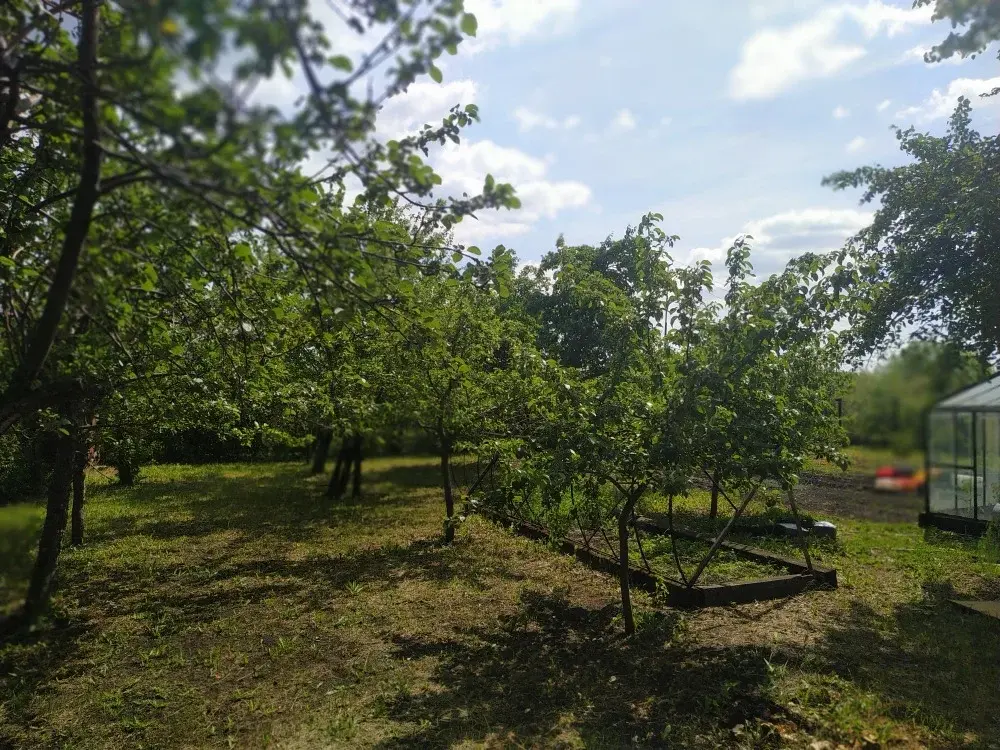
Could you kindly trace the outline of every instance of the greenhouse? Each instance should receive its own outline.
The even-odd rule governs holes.
[[[1000,516],[1000,375],[965,389],[945,399],[932,408],[928,416],[926,507],[920,523],[963,532],[981,532],[994,515]]]

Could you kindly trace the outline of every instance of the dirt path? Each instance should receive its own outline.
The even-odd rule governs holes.
[[[821,517],[827,515],[894,523],[916,523],[923,506],[923,497],[921,493],[891,493],[875,492],[871,487],[871,479],[865,475],[851,474],[839,475],[805,474],[796,494],[804,508]]]

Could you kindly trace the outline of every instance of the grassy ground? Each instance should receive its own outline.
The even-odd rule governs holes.
[[[911,451],[901,452],[886,448],[877,448],[869,446],[849,446],[845,452],[851,463],[847,470],[849,474],[861,475],[867,478],[874,478],[875,471],[879,466],[899,464],[911,466],[916,469],[924,468],[924,456],[922,451]],[[808,471],[830,474],[838,474],[843,471],[838,467],[823,460],[810,460],[807,464]]]
[[[975,542],[902,524],[836,516],[841,538],[818,554],[840,570],[841,587],[783,601],[688,613],[664,610],[640,594],[640,633],[630,641],[620,637],[615,581],[478,519],[468,521],[451,549],[437,545],[442,515],[434,465],[426,460],[372,461],[366,495],[359,503],[322,507],[319,483],[295,465],[150,468],[145,484],[130,492],[96,484],[90,489],[88,544],[65,555],[53,615],[39,632],[0,648],[0,748],[625,747],[1000,747],[1000,622],[954,609],[949,596],[1000,596],[1000,568],[981,559]],[[40,516],[36,507],[0,508],[0,608],[20,594]]]

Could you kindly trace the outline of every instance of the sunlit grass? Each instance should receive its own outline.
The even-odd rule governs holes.
[[[807,747],[822,740],[851,747],[988,747],[1000,733],[995,697],[1000,678],[1000,623],[953,608],[948,597],[1000,596],[1000,567],[983,557],[976,541],[902,524],[833,516],[840,537],[813,549],[816,559],[838,568],[841,587],[782,601],[687,613],[666,610],[638,593],[640,633],[631,640],[622,639],[615,580],[477,518],[463,525],[453,548],[439,545],[443,511],[433,459],[369,461],[365,496],[359,503],[323,504],[323,478],[309,478],[303,465],[152,466],[143,485],[124,491],[95,476],[90,492],[87,545],[64,556],[53,612],[40,631],[0,648],[0,747],[77,748],[539,746],[568,747]],[[21,596],[42,514],[36,505],[0,508],[0,551],[16,564],[3,568],[2,594],[6,602]],[[698,492],[677,502],[688,523],[702,523],[708,493]],[[739,577],[764,572],[723,556],[715,573]],[[745,540],[792,555],[798,552],[792,541],[747,534]],[[761,502],[751,514],[781,514],[784,509]],[[808,486],[798,496],[808,510]]]

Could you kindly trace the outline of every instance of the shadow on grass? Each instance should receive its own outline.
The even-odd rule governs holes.
[[[1000,736],[1000,713],[996,710],[1000,686],[1000,621],[961,610],[948,600],[958,596],[948,583],[925,583],[923,601],[897,605],[890,614],[879,613],[863,601],[851,601],[849,610],[830,627],[808,658],[822,660],[832,671],[887,700],[890,715],[915,718],[929,727],[948,729],[958,734],[975,733],[987,748]],[[1000,598],[1000,582],[993,580],[963,593],[960,598]]]
[[[56,616],[51,619],[46,628],[16,635],[0,643],[0,706],[4,707],[0,715],[0,750],[13,750],[20,747],[31,747],[21,733],[35,717],[31,709],[31,702],[38,693],[50,688],[49,684],[54,675],[65,680],[82,673],[93,667],[89,661],[80,657],[79,644],[94,635],[88,625]]]
[[[659,615],[645,622],[634,639],[622,639],[614,605],[596,611],[572,605],[562,598],[527,592],[516,615],[502,619],[497,629],[475,629],[454,640],[395,639],[399,659],[437,658],[433,679],[441,689],[416,695],[401,694],[386,707],[390,718],[417,726],[411,734],[382,742],[379,748],[446,747],[462,740],[502,742],[512,746],[559,745],[571,725],[587,746],[655,746],[686,741],[704,733],[733,740],[731,730],[749,719],[773,718],[779,710],[765,698],[769,679],[765,652],[754,647],[712,648],[670,647],[679,621],[677,614]]]
[[[95,525],[87,542],[98,542],[135,535],[142,535],[165,540],[210,534],[225,530],[237,530],[251,535],[273,532],[290,541],[299,541],[312,535],[320,525],[357,521],[366,516],[389,516],[424,502],[423,498],[399,489],[424,486],[427,466],[404,467],[366,472],[364,493],[361,498],[334,500],[325,497],[326,476],[309,479],[308,469],[297,465],[280,465],[249,477],[230,477],[223,471],[218,476],[181,479],[146,480],[131,489],[111,485],[97,486],[90,491],[91,502],[105,501],[120,511],[108,515]]]

